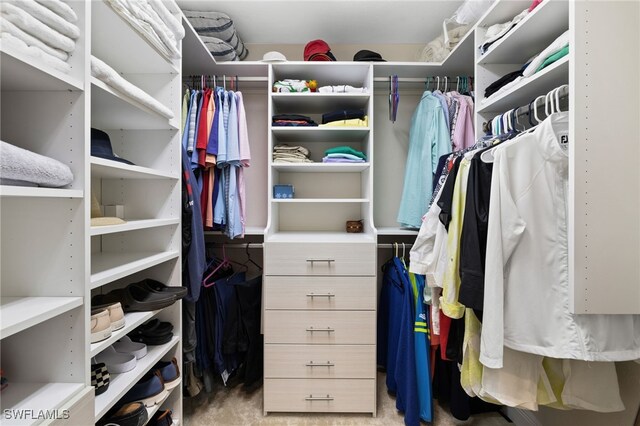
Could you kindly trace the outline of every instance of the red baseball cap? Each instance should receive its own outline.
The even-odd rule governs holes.
[[[324,41],[319,39],[311,41],[305,46],[304,53],[304,61],[336,61],[335,56],[331,53],[329,45]]]

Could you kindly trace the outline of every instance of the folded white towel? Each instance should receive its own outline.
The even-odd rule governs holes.
[[[36,47],[42,50],[43,52],[63,61],[67,61],[69,57],[67,53],[61,50],[53,48],[43,42],[39,39],[25,32],[10,22],[0,15],[0,27],[3,33],[7,33],[20,40],[28,46]]]
[[[36,0],[37,2],[46,7],[67,21],[72,23],[77,22],[78,18],[75,12],[69,5],[64,2],[60,0]]]
[[[185,35],[185,31],[180,21],[172,15],[164,1],[158,0],[149,0],[149,4],[156,12],[162,20],[174,34],[177,40],[183,39]]]
[[[169,59],[175,59],[180,57],[180,54],[175,37],[153,9],[148,4],[147,0],[105,0],[109,5],[138,32],[143,36],[164,56]],[[149,13],[150,9],[153,14]]]
[[[38,3],[34,0],[4,0],[8,3],[10,3],[22,9],[38,20],[64,35],[73,39],[77,39],[80,34],[79,28],[74,24],[67,21],[46,7]]]
[[[27,55],[61,72],[68,73],[71,69],[70,65],[67,62],[63,61],[56,57],[51,55],[37,47],[27,45],[24,41],[17,38],[11,34],[3,31],[0,35],[0,40],[3,48],[9,47],[18,51],[24,52]]]
[[[39,186],[52,187],[60,187],[68,185],[73,182],[73,175],[71,169],[66,165],[57,160],[23,149],[0,140],[0,178],[16,181],[21,181],[38,184]]]
[[[62,34],[41,22],[22,9],[15,6],[9,3],[3,3],[2,16],[26,32],[39,39],[50,46],[68,52],[72,52],[75,48],[75,42],[70,38]]]
[[[168,119],[172,119],[174,116],[173,112],[167,107],[147,93],[142,90],[125,79],[111,67],[93,55],[91,58],[91,75],[102,81],[124,95],[129,97],[137,101]]]

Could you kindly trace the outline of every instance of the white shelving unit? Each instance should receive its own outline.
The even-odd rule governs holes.
[[[105,226],[86,226],[86,235],[89,242],[87,291],[88,297],[122,287],[145,278],[152,278],[170,286],[181,286],[181,160],[180,156],[181,74],[181,60],[168,60],[104,1],[92,1],[91,54],[108,64],[128,81],[137,86],[171,110],[174,118],[168,118],[134,100],[94,77],[90,77],[91,105],[90,127],[104,131],[109,136],[114,152],[135,165],[88,156],[89,183],[87,191],[103,205],[123,205],[125,224]],[[158,311],[125,313],[125,327],[116,331],[106,340],[90,344],[85,357],[89,360],[140,325],[154,317],[173,324],[174,339],[163,346],[148,346],[148,354],[138,361],[134,370],[121,374],[112,374],[109,388],[95,399],[93,421],[98,422],[109,410],[118,408],[120,399],[160,360],[176,357],[180,366],[182,357],[181,340],[181,302]],[[182,421],[182,387],[176,387],[170,397],[154,408],[172,408],[174,419]],[[182,14],[175,14],[175,18],[182,19]]]
[[[85,355],[88,340],[87,329],[89,310],[85,290],[85,232],[88,221],[85,217],[86,199],[88,141],[85,132],[89,118],[86,78],[89,56],[87,46],[90,10],[89,2],[69,1],[69,5],[78,16],[77,25],[80,33],[73,52],[69,57],[70,72],[66,73],[56,70],[23,52],[2,44],[0,50],[0,140],[57,160],[70,167],[74,177],[72,184],[62,188],[0,186],[0,232],[2,236],[0,251],[0,357],[4,376],[9,380],[0,398],[0,424],[33,425],[44,422],[41,417],[25,415],[25,410],[50,412],[74,407],[79,397],[84,402],[93,395],[89,393],[89,363]],[[76,424],[90,424],[93,419],[74,412]]]

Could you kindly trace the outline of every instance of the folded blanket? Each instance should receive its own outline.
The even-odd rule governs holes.
[[[2,32],[0,35],[0,40],[3,48],[9,46],[14,49],[22,52],[48,66],[64,73],[69,73],[71,69],[70,65],[66,62],[61,60],[56,57],[51,55],[35,46],[29,46],[23,41],[15,37],[11,33]]]
[[[22,9],[38,20],[64,35],[74,40],[78,38],[80,34],[79,28],[74,24],[61,17],[46,7],[33,0],[5,0],[6,2],[14,5]]]
[[[35,0],[40,4],[46,7],[61,17],[68,22],[72,23],[77,22],[78,18],[75,12],[69,5],[64,2],[60,0]]]
[[[185,31],[179,19],[175,18],[171,13],[168,8],[164,1],[158,0],[148,0],[150,5],[153,9],[172,32],[178,41],[179,40],[183,39],[185,35]]]
[[[71,52],[75,50],[75,41],[41,22],[22,9],[15,6],[9,3],[3,3],[2,16],[24,31],[39,39],[50,46],[67,52]]]
[[[185,10],[183,12],[199,36],[205,36],[217,38],[229,44],[235,51],[239,60],[243,60],[247,57],[249,53],[244,44],[237,34],[237,32],[233,22],[229,16],[223,13],[217,12],[209,12]]]
[[[142,35],[154,47],[164,56],[168,59],[180,58],[180,55],[175,38],[169,29],[145,0],[145,2],[133,0],[105,0],[123,19],[129,23],[131,27]],[[150,9],[153,13],[149,12]]]
[[[168,119],[172,119],[174,115],[172,111],[153,97],[125,79],[112,68],[105,63],[94,56],[91,56],[91,75],[102,81],[124,95],[129,97],[137,101]]]
[[[30,47],[32,46],[40,49],[46,54],[65,62],[68,60],[69,55],[65,52],[61,50],[53,48],[43,42],[39,39],[25,32],[1,16],[0,17],[0,28],[2,29],[2,33],[7,33],[19,40]]]
[[[73,175],[70,168],[66,165],[54,159],[23,149],[0,140],[0,176],[3,180],[7,179],[15,181],[23,181],[36,184],[47,187],[62,187],[73,183]]]

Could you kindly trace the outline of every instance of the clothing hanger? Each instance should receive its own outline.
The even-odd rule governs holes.
[[[261,271],[264,269],[252,259],[250,253],[249,249],[249,245],[248,242],[245,246],[245,252],[247,256],[247,262],[249,262],[253,264],[255,266]]]
[[[544,120],[540,120],[539,116],[538,118],[537,105],[538,99],[545,98],[544,94],[543,96],[540,96],[534,99],[534,108],[533,113],[534,111],[534,117],[537,122],[537,124],[539,124]]]
[[[203,281],[203,285],[205,288],[209,288],[215,284],[215,282],[208,283],[209,280],[217,271],[226,266],[231,266],[231,265],[228,258],[227,258],[225,249],[225,245],[223,244],[222,248],[223,256],[221,263],[210,273],[205,278]]]

